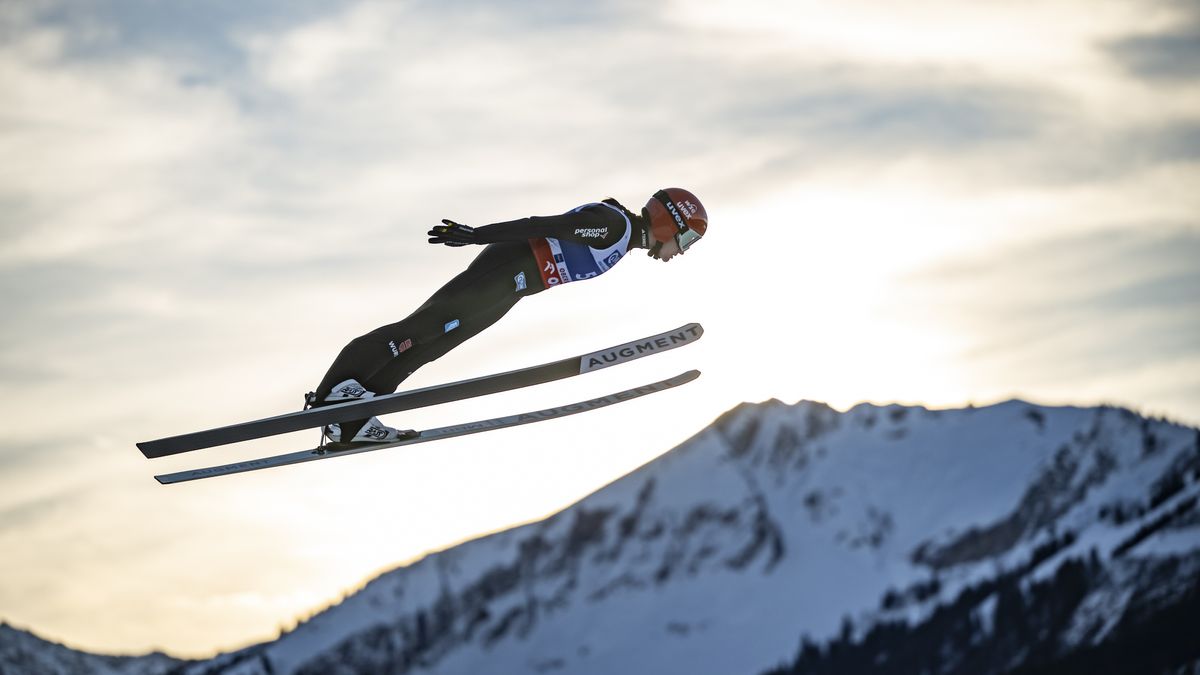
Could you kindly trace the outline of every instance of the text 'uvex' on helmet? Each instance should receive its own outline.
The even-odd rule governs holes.
[[[681,252],[685,251],[706,233],[708,219],[707,214],[702,204],[694,194],[682,188],[666,188],[656,192],[645,205],[644,210],[647,218],[653,252],[669,241],[675,240]]]

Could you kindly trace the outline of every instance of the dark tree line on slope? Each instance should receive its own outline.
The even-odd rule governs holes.
[[[1081,602],[1104,577],[1103,567],[1094,553],[1089,559],[1067,559],[1051,578],[1030,584],[1023,590],[1022,574],[1012,572],[965,589],[952,603],[938,607],[926,621],[913,627],[902,621],[878,623],[857,640],[852,622],[846,618],[840,636],[822,647],[805,636],[795,660],[764,675],[806,675],[918,673],[943,674],[1063,675],[1105,673],[1166,673],[1200,663],[1200,641],[1195,640],[1195,617],[1200,615],[1200,578],[1195,578],[1166,606],[1129,610],[1101,643],[1061,653],[1061,640]],[[980,619],[982,602],[995,595],[989,620]]]

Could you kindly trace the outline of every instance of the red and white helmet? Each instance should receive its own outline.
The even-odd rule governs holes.
[[[706,210],[696,196],[689,191],[681,188],[666,188],[655,193],[646,204],[643,210],[647,218],[650,238],[652,255],[665,243],[674,239],[681,252],[685,251],[705,234],[708,220]]]

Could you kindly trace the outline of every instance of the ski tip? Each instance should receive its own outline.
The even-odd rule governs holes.
[[[664,381],[668,386],[673,387],[680,386],[693,381],[700,377],[701,371],[693,369],[675,376]]]
[[[686,334],[691,337],[689,341],[697,340],[704,335],[704,327],[698,322],[692,322],[680,326],[674,330],[663,334],[663,335],[678,334]]]
[[[579,360],[579,375],[642,358],[646,356],[671,350],[695,342],[703,335],[703,328],[697,323],[690,323],[670,331],[581,356]]]

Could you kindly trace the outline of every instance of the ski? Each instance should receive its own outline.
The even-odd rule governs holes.
[[[341,450],[329,450],[323,447],[223,465],[154,476],[160,484],[171,484],[337,457],[345,456],[462,436],[549,420],[598,409],[676,387],[695,380],[701,373],[697,370],[690,370],[672,378],[580,402],[526,413],[421,431],[418,436],[390,443],[360,443]]]
[[[677,329],[594,352],[526,368],[430,387],[380,396],[368,399],[303,410],[272,417],[202,431],[136,443],[146,458],[154,458],[323,426],[335,422],[342,422],[429,406],[526,387],[580,375],[691,344],[703,336],[703,329],[699,323],[690,323]]]

